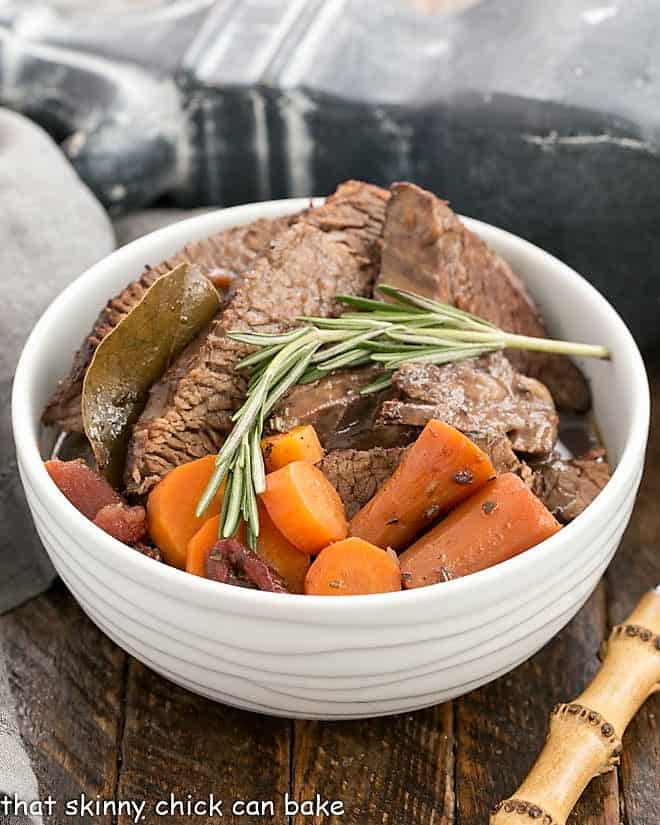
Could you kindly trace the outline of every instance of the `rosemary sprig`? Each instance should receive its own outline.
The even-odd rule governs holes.
[[[299,317],[300,326],[287,332],[273,334],[231,330],[227,335],[234,340],[257,348],[236,365],[249,377],[247,399],[233,416],[234,427],[217,456],[215,471],[198,504],[197,515],[202,515],[224,482],[225,486],[219,534],[222,539],[234,535],[243,521],[247,525],[247,542],[255,550],[259,532],[257,498],[265,489],[265,471],[261,448],[261,439],[265,422],[270,412],[293,385],[314,381],[333,371],[370,363],[381,367],[383,373],[361,390],[363,394],[381,392],[390,386],[393,373],[405,362],[444,364],[508,348],[588,357],[609,358],[607,347],[536,338],[508,333],[474,315],[405,290],[383,285],[378,288],[388,301],[341,295],[336,298],[348,308],[339,318]]]

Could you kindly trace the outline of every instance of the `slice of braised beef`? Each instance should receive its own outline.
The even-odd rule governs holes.
[[[348,430],[369,428],[370,419],[375,417],[379,405],[373,396],[360,396],[360,390],[376,377],[377,370],[368,367],[360,369],[333,373],[311,384],[294,386],[271,416],[270,425],[274,431],[286,432],[297,426],[309,424],[313,425],[321,442],[326,449],[332,449],[336,446],[335,441]]]
[[[573,459],[565,459],[554,457],[542,462],[532,464],[533,474],[531,485],[532,490],[553,514],[558,521],[565,524],[573,520],[588,507],[608,482],[611,474],[609,464],[602,456],[602,452]]]
[[[464,434],[488,455],[497,473],[513,472],[522,476],[525,465],[512,449],[511,442],[505,433],[490,431],[484,432],[468,431]]]
[[[359,394],[360,389],[376,377],[377,369],[365,368],[342,371],[309,385],[295,387],[275,412],[273,422],[277,430],[285,431],[299,424],[310,424],[314,426],[324,447],[329,450],[348,448],[367,448],[373,446],[407,443],[412,437],[409,431],[396,432],[394,428],[378,428],[375,423],[380,402],[385,395],[364,397]],[[302,212],[297,221],[319,228],[335,243],[342,243],[349,248],[356,261],[361,261],[372,274],[374,281],[380,267],[381,235],[389,192],[357,181],[346,181],[322,206]]]
[[[382,403],[392,394],[387,392],[361,396],[360,391],[382,373],[378,368],[365,367],[333,373],[311,384],[295,386],[287,395],[270,419],[270,427],[273,431],[286,432],[294,427],[306,424],[313,425],[325,450],[357,449],[364,450],[376,446],[386,447],[406,445],[415,439],[416,433],[413,428],[381,425],[377,421]]]
[[[556,443],[558,418],[550,393],[543,384],[517,372],[503,353],[494,353],[475,359],[441,365],[405,363],[393,376],[393,386],[399,397],[383,402],[380,419],[382,423],[423,427],[432,417],[441,420],[461,431],[484,437],[489,436],[491,441],[499,434],[507,437],[512,451],[530,454],[549,454]]]
[[[370,295],[379,260],[377,239],[384,215],[387,193],[377,187],[350,182],[341,186],[320,208],[306,211],[292,227],[277,237],[267,255],[257,260],[251,271],[241,279],[229,301],[207,333],[176,362],[169,372],[152,388],[150,401],[134,429],[127,462],[125,481],[129,492],[140,494],[148,492],[168,470],[188,460],[217,451],[233,424],[232,415],[245,397],[246,379],[236,371],[235,365],[250,349],[226,337],[226,331],[237,329],[268,332],[279,330],[295,322],[299,315],[336,315],[343,309],[334,297],[341,293]]]
[[[409,183],[397,183],[392,186],[383,232],[382,264],[378,282],[408,289],[475,314],[507,331],[538,337],[546,337],[546,330],[536,306],[522,283],[506,262],[465,226],[447,204],[432,193]],[[537,353],[515,352],[510,354],[513,362],[521,372],[539,379],[549,387],[558,408],[585,411],[590,405],[589,387],[584,377],[575,365],[565,357]]]
[[[288,592],[284,582],[278,574],[260,557],[236,539],[223,539],[215,544],[208,554],[206,564],[206,577],[213,580],[236,586],[249,587],[263,591],[283,593]]]
[[[401,447],[385,448],[374,447],[368,450],[343,449],[329,452],[318,466],[338,492],[346,510],[347,519],[350,519],[372,498],[382,484],[389,479],[398,465],[406,448]]]
[[[251,349],[227,337],[228,330],[245,329],[267,332],[275,331],[295,322],[296,317],[303,314],[330,315],[338,311],[335,295],[342,291],[366,292],[371,278],[366,278],[360,287],[360,269],[355,269],[353,256],[343,244],[334,244],[318,229],[300,224],[293,227],[276,240],[270,255],[257,262],[254,270],[242,279],[230,301],[206,335],[201,337],[152,388],[147,406],[134,428],[128,454],[125,481],[128,491],[139,494],[146,493],[170,470],[186,461],[217,451],[233,425],[232,416],[244,399],[247,385],[244,375],[238,372],[235,366]],[[315,281],[315,274],[323,281]]]
[[[245,226],[235,227],[219,232],[207,238],[191,242],[172,256],[154,267],[147,267],[138,279],[131,283],[117,295],[110,299],[98,316],[91,331],[76,354],[69,374],[59,382],[57,389],[45,409],[42,417],[45,424],[58,426],[61,430],[82,432],[81,405],[82,385],[86,370],[98,345],[108,332],[115,327],[142,298],[148,289],[157,278],[183,262],[196,263],[217,286],[244,273],[254,261],[268,250],[273,239],[291,224],[295,215],[271,220],[261,219]]]

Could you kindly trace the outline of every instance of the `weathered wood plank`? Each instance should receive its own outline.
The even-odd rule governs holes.
[[[289,788],[289,770],[291,724],[288,720],[274,719],[233,709],[201,698],[172,684],[131,659],[129,667],[118,791],[118,798],[146,800],[147,822],[156,821],[165,825],[187,821],[187,815],[178,810],[154,817],[155,805],[173,794],[178,800],[209,800],[210,794],[224,802],[222,822],[247,824],[262,822],[284,823],[282,796]],[[231,806],[235,800],[274,800],[276,813],[274,817],[232,816]],[[217,816],[202,815],[191,818],[195,823],[218,822]],[[131,823],[130,816],[119,816],[118,825]]]
[[[326,799],[344,801],[345,813],[341,816],[305,818],[299,815],[293,819],[294,825],[313,822],[318,824],[369,825],[400,823],[407,825],[450,825],[453,821],[453,711],[451,702],[416,713],[370,720],[330,723],[296,721],[295,728],[292,796],[298,801],[314,798],[316,792]]]
[[[609,618],[611,624],[620,623],[628,615],[643,592],[660,583],[660,434],[660,357],[649,359],[653,403],[651,427],[645,474],[631,523],[616,557],[607,574]],[[623,821],[628,825],[657,825],[660,821],[660,694],[656,694],[647,701],[630,725],[623,739],[624,748],[620,769],[623,803]]]
[[[495,803],[512,794],[526,774],[543,744],[547,728],[548,713],[556,702],[569,700],[579,693],[598,668],[597,652],[605,631],[606,621],[605,587],[601,584],[578,615],[559,635],[534,657],[507,676],[456,701],[456,771],[457,825],[483,825]],[[613,772],[592,782],[569,820],[572,825],[619,825],[617,774]]]
[[[46,594],[0,618],[0,627],[20,726],[39,781],[42,799],[49,793],[57,800],[57,807],[49,822],[53,825],[89,820],[66,817],[64,807],[66,800],[79,799],[82,792],[93,799],[99,794],[104,798],[112,798],[115,792],[117,773],[117,750],[125,655],[87,619],[62,584],[58,583]],[[101,825],[111,825],[112,819],[110,815],[94,818]]]

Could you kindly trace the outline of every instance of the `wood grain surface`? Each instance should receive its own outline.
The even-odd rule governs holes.
[[[345,804],[344,816],[307,819],[296,817],[293,825],[301,825],[305,822],[317,822],[384,825],[388,823],[424,823],[428,825],[448,825],[453,822],[454,802],[453,710],[451,702],[415,713],[369,720],[331,723],[296,721],[294,728],[293,769],[293,796],[298,799],[310,799],[318,791],[324,798],[342,800]]]
[[[42,797],[50,793],[58,801],[72,799],[84,793],[89,797],[114,797],[118,779],[118,753],[124,709],[123,696],[124,673],[127,656],[96,628],[81,611],[62,583],[58,582],[48,593],[5,615],[0,620],[0,633],[6,653],[19,723],[36,771]],[[51,823],[71,823],[60,804]],[[111,825],[111,816],[102,816],[94,821],[105,825]]]
[[[346,823],[350,825],[483,825],[494,802],[507,796],[521,781],[543,742],[550,707],[579,693],[598,667],[597,651],[610,626],[623,618],[644,591],[660,581],[660,356],[651,361],[655,408],[646,474],[631,525],[604,580],[577,616],[551,643],[512,673],[452,703],[397,717],[344,723],[293,722],[259,716],[211,703],[173,685],[128,657],[90,623],[61,585],[0,619],[0,633],[6,652],[22,731],[35,766],[42,794],[65,800],[85,792],[92,797],[145,799],[148,811],[172,792],[180,799],[206,799],[211,792],[222,799],[275,799],[276,816],[233,816],[225,806],[224,823]],[[656,825],[660,822],[660,693],[649,700],[628,729],[620,768],[592,782],[571,818],[570,825]],[[285,817],[280,800],[286,792],[299,801],[316,795],[345,802],[345,814],[333,817]],[[153,816],[150,812],[145,822],[219,822],[216,816]],[[127,825],[131,817],[109,815],[92,820],[103,825]],[[65,817],[60,807],[49,823],[88,822]]]
[[[117,794],[120,799],[145,799],[150,811],[161,799],[168,803],[170,794],[183,803],[189,799],[206,801],[211,794],[222,800],[276,800],[276,811],[282,811],[281,799],[290,786],[290,749],[291,722],[236,710],[201,698],[172,684],[132,659],[128,670],[125,703],[125,717],[120,756],[121,770]],[[233,816],[225,801],[222,822],[244,823],[263,821],[257,818]],[[186,808],[182,817],[180,808],[157,818],[164,825],[186,821]],[[192,817],[195,822],[218,821],[217,817]],[[284,816],[278,814],[268,822],[284,823]],[[130,817],[118,819],[121,825],[132,822]]]
[[[620,623],[629,613],[644,591],[653,585],[660,585],[660,352],[648,360],[653,400],[651,425],[645,472],[633,516],[617,554],[606,575],[610,625]],[[622,821],[627,825],[658,825],[660,821],[660,692],[650,697],[633,720],[623,738],[624,749],[620,768]]]

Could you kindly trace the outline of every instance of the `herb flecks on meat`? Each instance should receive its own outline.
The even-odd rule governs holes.
[[[432,418],[440,419],[469,435],[472,439],[489,441],[500,454],[500,459],[494,462],[498,471],[515,470],[519,462],[513,452],[536,455],[546,455],[552,452],[557,438],[558,416],[550,393],[539,381],[520,374],[512,365],[504,353],[499,352],[455,363],[442,365],[406,363],[393,375],[393,386],[397,396],[382,403],[379,421],[386,425],[422,426]],[[502,437],[508,445],[508,458],[506,446],[500,442]]]

